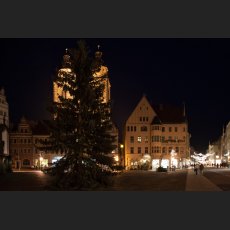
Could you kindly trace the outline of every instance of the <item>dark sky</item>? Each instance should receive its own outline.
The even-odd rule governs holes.
[[[189,125],[189,130],[191,134],[191,145],[198,151],[202,152],[207,148],[209,140],[213,141],[221,135],[223,127],[230,121],[230,93],[228,80],[230,76],[230,39],[203,39],[189,38],[173,39],[167,38],[163,39],[155,38],[146,39],[142,38],[110,39],[91,38],[85,39],[93,54],[100,43],[103,54],[103,59],[109,70],[110,81],[112,86],[111,91],[113,103],[113,115],[116,123],[120,129],[144,93],[153,104],[163,103],[181,105],[185,102]],[[0,41],[0,86],[5,88],[10,110],[10,118],[12,122],[18,121],[22,115],[33,120],[48,118],[49,114],[46,109],[52,95],[52,76],[57,68],[61,63],[65,48],[75,47],[78,38],[40,39],[31,38],[23,39],[2,39]]]

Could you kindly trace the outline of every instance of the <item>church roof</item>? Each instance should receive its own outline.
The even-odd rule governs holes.
[[[186,122],[186,118],[184,115],[184,110],[183,106],[179,107],[180,106],[169,105],[165,105],[159,104],[161,105],[154,105],[153,108],[157,115],[159,120],[163,123],[182,123]],[[153,122],[156,121],[154,122],[158,121],[154,119]]]

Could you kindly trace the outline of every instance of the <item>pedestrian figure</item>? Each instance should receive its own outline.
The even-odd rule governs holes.
[[[194,167],[194,171],[197,176],[198,170],[198,166],[196,164]]]
[[[201,174],[203,174],[204,165],[202,164],[201,163],[199,167],[200,173]]]

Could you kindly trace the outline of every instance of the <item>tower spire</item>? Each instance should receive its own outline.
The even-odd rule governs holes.
[[[71,68],[71,59],[70,55],[68,51],[68,48],[65,49],[65,55],[64,53],[63,58],[62,67],[65,68]]]
[[[101,60],[102,54],[101,50],[100,52],[100,47],[102,46],[98,45],[97,46],[98,49],[95,53],[95,59],[97,60]]]
[[[186,116],[185,103],[184,101],[183,103],[183,116],[185,117]]]

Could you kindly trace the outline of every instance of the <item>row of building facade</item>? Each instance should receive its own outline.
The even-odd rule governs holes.
[[[145,168],[154,170],[160,166],[165,167],[183,167],[190,163],[190,134],[188,130],[188,123],[184,106],[177,107],[170,105],[152,105],[144,94],[140,99],[135,108],[130,114],[125,123],[125,127],[123,131],[123,139],[119,141],[118,133],[118,129],[115,123],[111,133],[116,136],[115,148],[112,153],[117,162],[127,169],[137,169]],[[48,166],[62,157],[60,154],[50,152],[46,153],[39,150],[39,140],[48,140],[49,134],[44,121],[29,121],[23,116],[18,125],[9,127],[9,111],[4,90],[2,88],[0,96],[0,124],[2,124],[2,130],[1,134],[4,145],[4,156],[10,155],[12,158],[12,168],[29,168],[34,167],[39,168]],[[98,77],[102,79],[104,86],[103,100],[106,104],[110,99],[110,90],[111,86],[108,75],[108,69],[105,65],[101,65],[100,71],[97,72],[94,77]],[[73,74],[71,67],[71,59],[67,49],[63,59],[62,65],[58,72],[60,76],[67,73]],[[53,88],[53,100],[58,101],[58,95],[70,96],[54,83]],[[100,59],[103,53],[98,50],[95,54],[95,59]]]
[[[230,160],[230,120],[224,128],[223,126],[223,131],[222,133],[216,141],[210,142],[208,148],[206,152],[210,155],[208,159],[211,163],[215,164],[219,164],[223,163],[225,164],[229,164]]]

